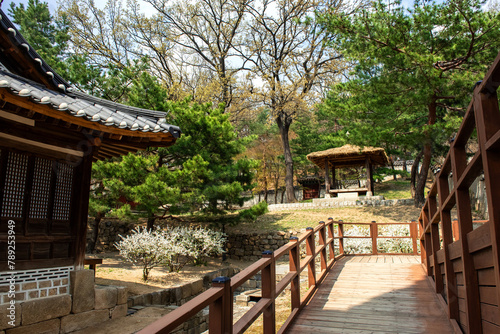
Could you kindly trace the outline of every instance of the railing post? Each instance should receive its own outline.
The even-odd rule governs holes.
[[[307,237],[306,242],[306,253],[308,256],[312,256],[312,260],[308,263],[308,279],[309,287],[317,285],[316,284],[316,280],[315,259],[315,235],[314,230],[312,227],[308,227],[307,226],[306,231],[311,231],[312,233]]]
[[[452,229],[453,241],[458,241],[460,238],[460,232],[458,223],[458,219],[453,219],[452,224]]]
[[[268,250],[262,253],[263,258],[270,258],[270,264],[262,269],[262,298],[268,298],[272,301],[270,305],[263,311],[263,334],[274,334],[276,331],[275,308],[276,282],[276,270],[274,254],[273,252]]]
[[[290,272],[296,272],[297,274],[291,282],[291,305],[292,311],[300,308],[300,272],[299,274],[300,268],[300,253],[298,239],[297,237],[291,237],[289,241],[294,243],[294,246],[290,249],[289,254],[289,268]]]
[[[414,255],[418,255],[417,240],[418,229],[417,224],[415,220],[412,220],[410,223],[410,235],[412,240],[413,254]]]
[[[323,248],[321,252],[320,257],[321,271],[323,272],[327,267],[327,260],[326,239],[326,235],[325,222],[323,221],[318,222],[321,226],[321,227],[318,232],[319,232],[319,245],[324,247]]]
[[[338,223],[339,244],[339,254],[342,255],[344,254],[344,238],[343,240],[344,235],[344,231],[343,220],[339,220]]]
[[[377,238],[378,234],[378,226],[376,222],[377,221],[372,221],[370,227],[370,231],[372,242],[372,254],[377,256],[378,252]]]
[[[329,260],[331,261],[332,259],[335,260],[335,253],[334,246],[335,248],[334,231],[334,226],[333,218],[331,217],[327,219],[329,220],[328,230],[328,238],[331,238],[331,242],[329,246]]]
[[[209,334],[232,334],[233,330],[233,300],[231,290],[230,277],[218,277],[212,280],[212,287],[222,287],[224,291],[223,296],[212,303],[209,307]]]

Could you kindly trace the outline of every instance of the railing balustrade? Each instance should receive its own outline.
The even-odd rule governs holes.
[[[314,228],[308,228],[304,234],[299,237],[291,237],[290,242],[273,252],[269,251],[263,252],[263,257],[231,278],[219,277],[213,280],[212,287],[162,318],[151,324],[138,333],[144,334],[157,333],[169,333],[174,330],[206,307],[209,306],[209,333],[243,333],[259,316],[263,315],[263,334],[284,333],[289,327],[302,308],[306,305],[337,260],[344,256],[344,239],[353,238],[371,238],[373,245],[377,245],[378,225],[389,225],[385,223],[351,223],[340,221],[335,221],[330,217],[327,222],[321,222]],[[233,300],[236,289],[260,271],[262,282],[262,298],[237,321],[233,322]],[[276,298],[290,286],[291,313],[280,328],[276,332]],[[344,236],[344,225],[369,225],[370,236]],[[289,271],[280,281],[276,283],[276,262],[287,253],[289,257]],[[395,224],[396,225],[410,224],[410,236],[379,236],[385,238],[412,238],[414,247],[412,254],[416,254],[417,222]],[[307,291],[301,297],[300,280],[300,274],[307,269]],[[339,240],[339,256],[335,255],[335,239]],[[301,259],[301,246],[305,248],[305,256]],[[333,232],[336,224],[338,229],[338,236]],[[373,249],[377,255],[377,247]]]

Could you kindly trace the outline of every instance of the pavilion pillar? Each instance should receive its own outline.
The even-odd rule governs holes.
[[[366,184],[367,192],[366,196],[373,196],[374,192],[373,179],[372,166],[369,157],[367,157],[365,161],[366,177],[367,177]]]
[[[325,158],[325,198],[330,198],[330,184],[329,167],[328,160],[329,159]]]
[[[335,175],[336,170],[335,165],[332,164],[332,169],[331,174],[332,172],[331,183],[331,188],[333,189],[337,189],[336,184],[336,173]]]

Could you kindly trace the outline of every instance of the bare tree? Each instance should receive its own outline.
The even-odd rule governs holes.
[[[318,97],[315,87],[328,78],[332,78],[339,70],[342,64],[341,56],[332,49],[327,47],[327,40],[333,37],[314,20],[315,11],[324,9],[329,11],[344,10],[342,0],[264,0],[250,9],[251,22],[247,30],[246,46],[238,49],[240,56],[250,65],[249,69],[262,84],[259,93],[261,102],[269,108],[279,128],[282,141],[286,170],[285,179],[287,198],[289,202],[296,202],[293,187],[293,163],[289,140],[289,133],[291,124],[298,114],[309,110]]]
[[[220,90],[219,102],[225,103],[226,107],[230,107],[232,100],[232,91],[231,86],[235,75],[243,66],[234,66],[237,62],[230,64],[233,46],[239,44],[239,37],[244,16],[248,6],[253,0],[201,0],[194,2],[179,1],[172,3],[166,0],[145,0],[157,10],[169,34],[175,34],[172,40],[186,51],[196,56],[190,65],[204,67],[216,73],[219,82]],[[164,38],[171,38],[169,35]]]

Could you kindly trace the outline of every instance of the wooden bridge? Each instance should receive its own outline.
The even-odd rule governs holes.
[[[143,329],[140,333],[169,333],[207,306],[209,306],[209,333],[244,333],[262,314],[262,333],[424,333],[500,333],[500,114],[497,91],[500,81],[500,55],[482,82],[477,85],[461,126],[431,190],[417,222],[406,223],[409,227],[409,235],[384,236],[378,223],[355,224],[329,219],[314,228],[309,228],[300,238],[291,238],[290,242],[274,252],[264,252],[261,259],[231,278],[222,277],[215,280],[211,288],[156,322]],[[262,298],[242,317],[233,322],[233,300],[236,289],[258,272],[262,276]],[[484,179],[488,208],[488,220],[479,222],[473,222],[469,189],[474,182]],[[412,255],[379,255],[379,241],[388,238],[408,238],[412,240]],[[351,256],[346,248],[351,239],[361,239],[371,243],[370,256]],[[282,293],[289,296],[290,312],[286,320],[276,323],[276,301]],[[286,255],[289,259],[289,273],[276,282],[276,261]],[[369,235],[359,236],[348,235],[348,225],[365,225]],[[478,150],[469,157],[467,149],[476,146]],[[418,246],[422,255],[417,258]],[[469,146],[472,141],[478,145]]]

